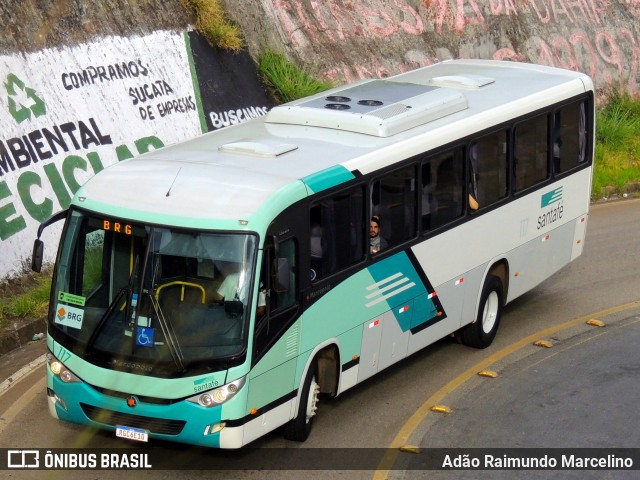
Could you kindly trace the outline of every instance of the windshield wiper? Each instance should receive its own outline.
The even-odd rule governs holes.
[[[136,256],[133,267],[126,286],[120,288],[95,327],[87,343],[87,348],[90,348],[94,344],[107,321],[111,316],[125,293],[126,293],[127,303],[133,289],[134,277],[135,279],[139,258],[136,254]]]
[[[180,371],[185,370],[183,361],[184,357],[176,334],[172,326],[166,318],[156,296],[156,291],[155,287],[156,275],[159,269],[160,256],[156,256],[152,263],[152,271],[150,285],[153,288],[147,289],[143,289],[143,294],[148,295],[151,304],[154,310],[157,319],[163,333],[173,361]],[[147,261],[145,261],[144,272],[146,274]],[[148,260],[150,256],[148,252],[146,259]],[[148,242],[150,248],[152,242]],[[151,235],[153,238],[153,229]]]
[[[184,357],[177,337],[173,328],[166,318],[153,291],[145,291],[149,297],[151,303],[162,331],[165,337],[166,342],[174,362],[180,371],[184,371],[184,365],[183,361]]]

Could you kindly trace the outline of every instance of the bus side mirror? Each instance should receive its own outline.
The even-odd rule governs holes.
[[[40,273],[42,268],[44,248],[44,242],[40,238],[45,228],[54,223],[67,217],[67,210],[62,210],[53,215],[45,221],[41,223],[37,231],[37,237],[34,243],[31,267],[34,272]]]
[[[289,291],[290,287],[290,279],[291,275],[289,262],[287,258],[276,258],[274,262],[274,291],[277,293],[284,293]]]
[[[40,273],[42,269],[43,258],[44,248],[44,242],[38,238],[34,242],[32,257],[31,269],[35,272]]]

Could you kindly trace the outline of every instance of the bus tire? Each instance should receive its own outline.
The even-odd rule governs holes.
[[[317,382],[315,365],[313,363],[307,372],[302,389],[298,410],[296,417],[286,424],[284,430],[284,437],[288,440],[303,442],[308,438],[311,430],[314,417],[316,413],[320,388]]]
[[[463,328],[460,332],[460,339],[463,344],[469,346],[476,348],[483,349],[489,346],[495,337],[500,323],[503,305],[503,288],[502,281],[497,277],[493,275],[488,275],[483,286],[481,294],[477,317],[475,321]]]

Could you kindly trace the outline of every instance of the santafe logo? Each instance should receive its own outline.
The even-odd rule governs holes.
[[[563,214],[563,187],[559,187],[546,193],[541,196],[541,208],[551,207],[547,211],[540,215],[537,220],[537,229],[539,230],[562,218]]]
[[[541,196],[541,208],[544,208],[554,203],[562,201],[562,195],[563,187],[561,186],[551,191],[546,193]]]

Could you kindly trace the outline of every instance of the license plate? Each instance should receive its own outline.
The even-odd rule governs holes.
[[[117,425],[116,428],[116,437],[118,437],[136,441],[144,442],[148,442],[149,434],[147,430],[130,427]]]

